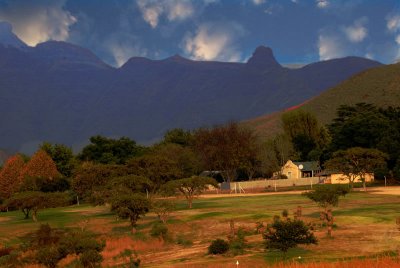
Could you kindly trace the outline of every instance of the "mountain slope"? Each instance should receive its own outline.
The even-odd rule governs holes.
[[[289,110],[298,109],[303,109],[311,112],[316,115],[319,121],[324,124],[330,123],[336,116],[336,110],[341,104],[352,105],[362,102],[375,104],[379,107],[400,106],[400,63],[391,65],[382,66],[367,70],[352,77],[337,86],[326,91],[304,103],[298,106],[293,107],[287,110],[255,118],[244,122],[245,125],[256,129],[260,136],[267,137],[271,137],[282,130],[281,125],[281,115]]]
[[[275,59],[271,49],[266,47],[258,47],[247,63],[202,62],[189,60],[178,55],[162,60],[152,60],[144,58],[132,58],[120,68],[116,69],[104,63],[88,50],[68,43],[51,41],[32,47],[0,46],[0,144],[0,148],[30,152],[37,148],[37,144],[43,141],[56,142],[78,147],[87,141],[90,136],[98,134],[114,137],[128,136],[140,142],[151,142],[161,137],[166,130],[177,127],[190,129],[208,125],[220,124],[232,120],[241,120],[284,109],[306,100],[337,84],[360,71],[380,65],[380,63],[362,58],[351,57],[311,64],[295,70],[282,67]]]

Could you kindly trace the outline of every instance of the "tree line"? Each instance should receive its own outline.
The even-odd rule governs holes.
[[[188,201],[188,206],[192,205],[193,198],[203,190],[207,184],[217,186],[216,181],[228,182],[240,179],[252,179],[256,177],[270,177],[289,159],[300,161],[316,160],[329,169],[341,172],[349,177],[350,183],[354,182],[355,174],[364,177],[366,173],[373,171],[377,177],[400,178],[400,108],[379,108],[370,104],[361,103],[353,106],[342,105],[337,111],[337,117],[328,125],[322,126],[312,113],[302,110],[297,110],[286,113],[282,116],[283,132],[266,141],[259,138],[254,131],[235,123],[209,128],[202,128],[192,131],[178,129],[168,130],[160,142],[148,147],[139,145],[132,139],[125,137],[114,139],[101,136],[90,137],[90,143],[77,154],[73,153],[72,149],[62,144],[43,143],[33,157],[18,154],[8,159],[0,172],[0,198],[4,209],[19,208],[28,218],[31,212],[36,219],[37,209],[65,204],[88,202],[95,204],[109,203],[114,205],[113,210],[122,217],[130,218],[133,227],[139,216],[148,211],[149,207],[145,200],[149,196],[157,195],[182,194]],[[132,216],[124,209],[130,206],[128,197],[134,195],[142,205]],[[199,176],[206,171],[215,178]],[[121,199],[115,200],[115,195]]]

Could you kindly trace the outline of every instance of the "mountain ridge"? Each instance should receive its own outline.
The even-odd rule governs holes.
[[[130,58],[120,69],[109,66],[87,49],[64,42],[50,41],[37,46],[22,49],[0,46],[0,122],[3,127],[0,130],[0,148],[23,151],[28,153],[34,151],[39,143],[43,141],[62,143],[78,148],[88,141],[89,136],[98,134],[113,137],[128,136],[142,143],[148,143],[157,140],[169,129],[178,127],[188,129],[225,123],[232,120],[239,121],[284,109],[306,100],[339,83],[354,74],[369,68],[382,65],[378,62],[360,58],[347,58],[324,62],[319,65],[308,65],[298,69],[291,69],[283,67],[276,61],[270,48],[259,46],[247,63],[237,63],[190,60],[177,55],[161,60],[153,60],[137,57]]]

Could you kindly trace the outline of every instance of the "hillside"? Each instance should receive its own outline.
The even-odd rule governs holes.
[[[337,108],[342,104],[351,105],[362,102],[375,104],[380,107],[395,106],[400,106],[400,63],[391,65],[382,66],[367,70],[356,75],[334,87],[326,91],[304,103],[286,110],[252,119],[244,122],[245,125],[256,129],[260,136],[265,137],[270,137],[281,131],[281,115],[289,110],[298,109],[304,109],[315,114],[319,121],[324,124],[329,123],[335,117]]]
[[[16,36],[9,32],[11,27],[5,26],[2,30],[2,35],[7,42],[0,46],[0,125],[0,147],[13,151],[17,150],[27,153],[36,150],[38,143],[45,141],[61,143],[78,148],[88,141],[88,137],[99,134],[111,137],[127,136],[141,143],[149,143],[158,139],[169,129],[178,127],[190,129],[246,119],[281,110],[305,101],[361,71],[381,65],[379,62],[357,57],[349,57],[315,63],[296,69],[283,68],[276,60],[271,49],[263,46],[257,48],[247,63],[206,62],[189,60],[177,55],[161,60],[154,60],[136,57],[132,58],[120,68],[114,68],[106,64],[89,50],[69,43],[52,41],[39,44],[35,47],[22,46]]]

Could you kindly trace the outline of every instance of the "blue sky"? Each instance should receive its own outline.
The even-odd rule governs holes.
[[[115,66],[120,66],[132,56],[142,56],[154,59],[162,59],[178,53],[190,59],[244,62],[249,58],[256,47],[262,45],[271,47],[280,63],[307,63],[351,55],[366,57],[386,63],[393,63],[400,58],[400,0],[208,0],[0,0],[0,21],[9,21],[13,26],[14,32],[25,42],[32,46],[48,40],[57,40],[70,42],[88,48],[106,62]]]

